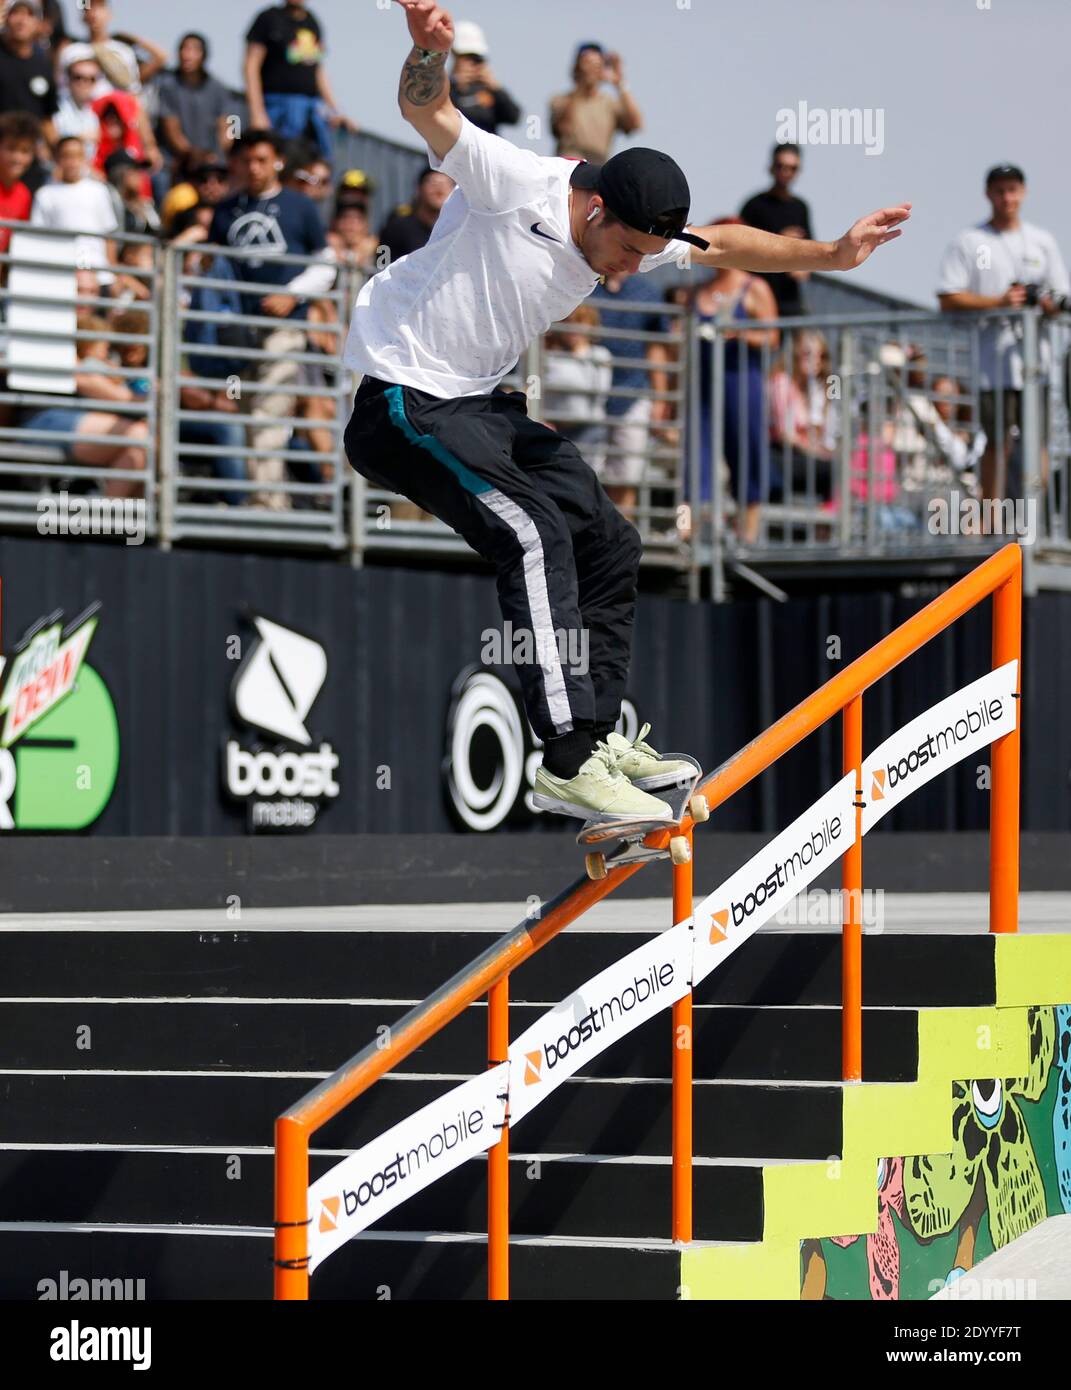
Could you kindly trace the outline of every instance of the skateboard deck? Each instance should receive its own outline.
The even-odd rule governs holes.
[[[670,858],[678,863],[688,861],[688,842],[683,836],[673,837],[667,847],[657,848],[644,844],[646,837],[652,833],[677,827],[685,815],[702,774],[701,766],[688,755],[672,753],[663,756],[686,762],[695,770],[680,785],[654,789],[651,794],[666,802],[672,808],[672,820],[606,820],[595,818],[585,821],[577,836],[577,844],[587,850],[586,866],[590,878],[603,878],[610,867]],[[707,819],[706,802],[699,798],[703,805],[693,808],[693,819]],[[694,809],[702,813],[694,816]]]

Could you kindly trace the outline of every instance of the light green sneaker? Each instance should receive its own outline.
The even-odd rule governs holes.
[[[607,745],[614,757],[614,767],[630,781],[635,788],[648,791],[685,785],[694,778],[697,772],[697,765],[688,760],[661,755],[652,747],[643,741],[650,730],[650,724],[644,724],[634,742],[630,744],[626,738],[615,732],[608,734]]]
[[[613,821],[658,820],[673,821],[673,812],[669,805],[634,786],[615,766],[615,756],[606,745],[600,743],[594,754],[586,761],[572,779],[558,778],[541,765],[537,770],[534,783],[533,803],[542,810],[589,819]]]

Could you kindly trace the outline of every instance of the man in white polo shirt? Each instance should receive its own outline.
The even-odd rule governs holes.
[[[414,47],[404,63],[399,96],[401,111],[429,146],[432,167],[447,173],[458,185],[446,202],[428,244],[370,279],[358,296],[344,356],[347,367],[364,374],[344,442],[356,471],[443,519],[496,567],[501,610],[515,633],[529,633],[536,660],[518,669],[527,716],[545,751],[535,784],[535,802],[544,809],[579,816],[669,818],[669,806],[652,793],[679,780],[685,765],[613,733],[628,673],[640,547],[638,533],[620,515],[572,442],[526,415],[526,398],[499,385],[530,343],[589,296],[604,275],[647,271],[682,256],[682,243],[690,243],[694,263],[767,271],[851,269],[898,232],[910,205],[885,209],[861,220],[835,244],[790,239],[735,225],[686,230],[690,198],[686,177],[668,154],[632,147],[600,166],[538,155],[476,128],[451,104],[445,66],[455,35],[449,14],[431,0],[397,0],[406,11]],[[579,634],[587,633],[587,663],[569,665],[563,654],[585,650]]]
[[[1023,382],[1022,321],[1020,315],[993,317],[993,310],[1038,304],[1047,318],[1059,312],[1059,304],[1071,289],[1066,266],[1053,235],[1019,217],[1026,190],[1022,169],[1012,165],[998,165],[988,171],[985,190],[993,215],[986,221],[959,234],[945,251],[940,264],[938,297],[943,312],[988,311],[991,317],[980,333],[980,420],[987,440],[981,468],[983,497],[995,499],[1022,496],[1021,453],[1010,456],[1009,445],[1020,435]],[[1043,324],[1041,336],[1041,391],[1042,483],[1047,478],[1047,410],[1052,351],[1047,330]]]

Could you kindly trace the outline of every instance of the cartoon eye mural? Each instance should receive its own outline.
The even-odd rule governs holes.
[[[1019,1102],[1023,1100],[1035,1102],[1043,1095],[1055,1056],[1056,1012],[1047,1006],[1029,1010],[1030,1067],[1026,1077],[953,1084],[952,1153],[908,1158],[904,1168],[905,1208],[913,1230],[923,1240],[948,1233],[961,1222],[979,1181],[983,1181],[994,1249],[1002,1247],[1046,1218],[1046,1205],[1043,1181]]]
[[[1003,1089],[999,1080],[975,1080],[971,1086],[971,1097],[978,1122],[986,1129],[993,1129],[999,1122],[1003,1112]]]

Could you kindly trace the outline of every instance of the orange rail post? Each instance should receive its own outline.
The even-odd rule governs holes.
[[[1015,729],[993,743],[990,819],[990,932],[1016,933],[1018,924],[1019,869],[1020,721],[1018,715]],[[1022,570],[1020,559],[1012,574],[993,594],[993,631],[992,654],[994,668],[1013,660],[1018,660],[1018,692],[1020,696],[1023,688],[1021,640]]]
[[[673,1051],[672,1058],[672,1239],[678,1243],[692,1240],[693,1177],[692,1172],[693,1115],[692,1110],[693,1054],[693,998],[690,992],[672,1006]],[[673,867],[673,925],[689,920],[693,912],[693,864],[690,856],[688,862]],[[693,831],[689,828],[685,833],[691,851],[693,847]]]
[[[308,1244],[308,1133],[304,1125],[284,1115],[275,1122],[276,1160],[275,1225],[274,1247],[275,1257],[274,1298],[284,1300],[307,1300],[309,1295]]]
[[[847,912],[842,921],[842,1076],[845,1081],[862,1081],[862,927],[861,923],[862,861],[861,813],[862,715],[862,695],[857,695],[843,709],[843,771],[855,773],[855,799],[856,841],[844,854],[842,864],[842,898],[847,900]]]
[[[488,1151],[488,1296],[490,1300],[509,1300],[509,1136],[507,1112],[498,1142]],[[488,995],[488,1064],[491,1068],[507,1059],[509,1024],[508,999],[509,975],[492,985]]]

